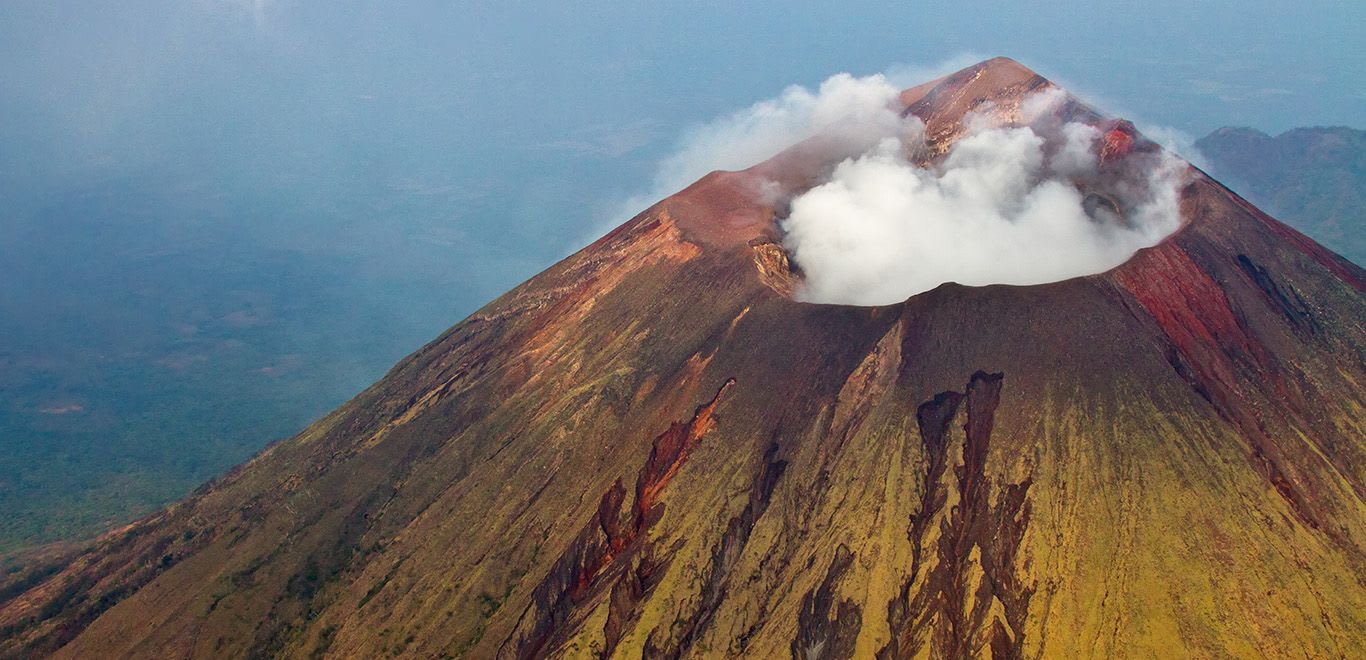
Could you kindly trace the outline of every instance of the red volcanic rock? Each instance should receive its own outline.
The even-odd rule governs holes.
[[[925,123],[927,140],[938,153],[943,153],[963,130],[962,120],[969,114],[991,107],[996,112],[1007,115],[1018,111],[1021,103],[1032,93],[1043,90],[1050,85],[1049,81],[1013,60],[997,57],[945,77],[927,89],[914,88],[902,96],[902,101],[908,101],[905,113],[919,118]]]
[[[1132,152],[1135,140],[1136,130],[1133,124],[1124,120],[1118,120],[1110,123],[1111,127],[1103,131],[1099,152],[1100,162],[1104,164],[1123,157]]]
[[[643,528],[662,491],[687,459],[701,438],[715,427],[713,416],[716,407],[727,389],[734,385],[734,379],[728,379],[710,402],[698,407],[692,418],[685,423],[675,423],[657,439],[636,483],[636,515],[635,526],[638,531]]]

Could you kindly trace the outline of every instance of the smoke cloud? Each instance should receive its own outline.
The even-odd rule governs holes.
[[[800,298],[809,302],[872,305],[895,303],[949,281],[972,286],[995,284],[1041,284],[1104,271],[1121,264],[1140,249],[1157,243],[1180,226],[1177,191],[1185,164],[1162,151],[1127,155],[1117,165],[1102,167],[1098,151],[1103,136],[1094,126],[1078,123],[1031,126],[994,126],[983,115],[968,120],[968,131],[939,163],[917,164],[908,156],[923,150],[923,127],[913,118],[901,127],[899,136],[882,139],[874,147],[837,165],[829,180],[791,200],[789,216],[783,221],[785,244],[806,279]],[[1054,91],[1026,100],[1020,112],[1026,122],[1056,104],[1061,93]]]
[[[839,139],[835,142],[848,150],[843,155],[856,155],[870,148],[884,137],[894,134],[900,122],[896,100],[901,87],[887,75],[877,74],[861,77],[842,72],[827,79],[814,91],[798,85],[789,86],[778,97],[759,102],[721,118],[693,127],[685,132],[671,154],[659,163],[648,190],[620,201],[588,239],[593,239],[657,201],[675,193],[712,171],[745,169],[769,158],[803,140],[829,130]]]
[[[981,54],[965,52],[930,65],[895,65],[883,73],[864,76],[841,73],[824,80],[815,90],[791,84],[777,96],[685,130],[670,154],[658,163],[648,189],[607,205],[599,223],[575,243],[575,247],[590,242],[659,200],[669,196],[714,170],[738,170],[751,167],[818,133],[837,136],[831,145],[842,149],[837,158],[861,154],[886,137],[895,135],[901,126],[897,97],[902,89],[952,73],[985,59]]]
[[[680,150],[663,162],[657,175],[658,184],[666,188],[687,184],[714,170],[743,169],[769,158],[793,144],[826,130],[856,153],[872,147],[883,137],[893,134],[901,122],[895,102],[900,90],[881,73],[861,78],[842,72],[825,80],[815,92],[799,86],[790,86],[777,98],[761,102],[721,120],[695,128],[683,139]]]
[[[658,168],[649,191],[625,201],[614,216],[613,224],[713,171],[749,168],[808,138],[821,134],[837,165],[819,185],[786,201],[789,215],[781,220],[785,246],[805,278],[799,297],[807,302],[870,305],[892,304],[950,281],[973,286],[996,284],[1041,284],[1105,271],[1124,262],[1138,250],[1155,244],[1180,226],[1177,192],[1186,163],[1164,151],[1134,153],[1103,167],[1100,156],[1101,130],[1085,123],[1061,123],[1051,115],[1068,96],[1053,86],[1025,98],[1007,127],[988,108],[965,119],[966,132],[943,158],[927,164],[924,128],[918,119],[900,117],[900,90],[954,71],[982,58],[966,54],[933,67],[892,69],[890,73],[859,77],[842,72],[813,90],[793,85],[777,96],[688,131]]]

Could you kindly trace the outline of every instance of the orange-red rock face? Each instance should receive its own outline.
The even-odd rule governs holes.
[[[1111,122],[1112,126],[1103,132],[1099,152],[1099,157],[1102,164],[1121,158],[1131,153],[1134,147],[1136,130],[1133,125],[1126,121]]]
[[[406,359],[355,400],[164,512],[0,579],[0,654],[71,657],[250,656],[564,657],[1283,656],[1357,657],[1366,652],[1366,440],[1366,297],[1362,271],[1269,218],[1197,172],[1182,194],[1183,230],[1111,272],[1034,287],[945,285],[896,305],[872,308],[803,304],[790,297],[799,277],[782,253],[770,202],[752,195],[756,176],[799,191],[830,165],[800,146],[748,172],[713,174],[488,305]],[[963,115],[990,103],[1007,119],[1044,80],[1013,61],[993,60],[909,91],[902,97],[942,150],[958,135]],[[1101,126],[1113,157],[1150,148],[1129,126]],[[1069,119],[1106,120],[1072,99],[1058,111]]]

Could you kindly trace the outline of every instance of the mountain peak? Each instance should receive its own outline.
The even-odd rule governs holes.
[[[673,211],[670,216],[687,238],[704,245],[730,246],[781,239],[775,220],[774,193],[788,198],[812,186],[820,177],[849,155],[840,133],[841,125],[831,134],[819,134],[793,146],[763,162],[740,172],[713,172],[662,203]],[[897,97],[904,117],[916,117],[924,124],[924,138],[933,155],[942,155],[968,130],[969,118],[993,115],[992,121],[1004,124],[1017,120],[1027,98],[1049,89],[1058,89],[1051,82],[1010,58],[995,57],[901,92]],[[1100,123],[1105,116],[1064,92],[1063,101],[1055,111],[1061,119]],[[1130,123],[1120,128],[1132,139],[1138,137]],[[765,194],[755,194],[759,188],[766,188]]]
[[[920,102],[937,89],[939,95],[961,95],[966,97],[963,104],[955,107],[960,110],[985,99],[1005,97],[1012,92],[1021,93],[1047,85],[1049,81],[1013,59],[998,56],[975,64],[943,77],[913,87],[902,92],[901,103],[908,108]]]
[[[1043,78],[1030,68],[1011,58],[1003,56],[997,56],[979,62],[952,75],[968,75],[979,76],[985,80],[987,84],[1009,84],[1009,81],[1016,81],[1036,77]]]

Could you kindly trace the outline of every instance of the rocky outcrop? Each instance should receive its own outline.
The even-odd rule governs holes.
[[[1016,574],[1017,552],[1031,513],[1026,497],[1032,481],[997,486],[984,474],[1004,375],[976,372],[963,393],[943,392],[918,407],[917,420],[926,454],[926,471],[920,507],[911,517],[909,532],[913,560],[909,577],[887,609],[892,638],[879,652],[879,658],[911,658],[929,650],[934,656],[966,657],[990,647],[992,657],[1022,657],[1029,602],[1035,590]],[[948,440],[950,423],[957,417],[960,404],[965,410],[961,447],[951,447]],[[936,541],[929,548],[925,533],[937,520]],[[951,493],[956,503],[948,512],[942,510]],[[950,481],[945,473],[952,462],[954,478]]]
[[[674,423],[654,440],[649,457],[636,479],[635,498],[625,525],[621,524],[625,491],[619,479],[600,499],[596,514],[554,564],[548,574],[533,591],[531,603],[523,613],[513,632],[498,650],[498,658],[527,658],[544,656],[548,644],[567,633],[576,608],[595,591],[609,590],[611,606],[605,632],[608,643],[607,654],[620,637],[623,620],[629,618],[633,607],[653,585],[653,577],[660,573],[648,540],[649,526],[658,518],[659,496],[703,437],[715,428],[714,412],[722,397],[735,381],[729,378],[710,401],[698,407],[689,420]]]

